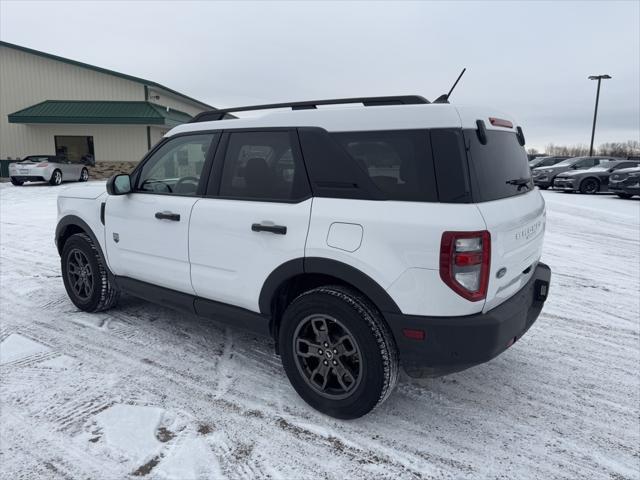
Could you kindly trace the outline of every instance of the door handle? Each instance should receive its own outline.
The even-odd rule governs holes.
[[[155,214],[155,218],[161,220],[181,221],[180,220],[180,214],[176,214],[171,212],[164,211],[166,212],[156,212]]]
[[[287,232],[287,227],[278,225],[267,225],[255,223],[251,225],[251,230],[255,232],[259,232],[263,231],[272,233],[276,234],[285,235]]]

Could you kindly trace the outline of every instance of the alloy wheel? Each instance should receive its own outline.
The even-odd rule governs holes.
[[[296,365],[306,383],[322,396],[335,400],[343,399],[351,395],[360,383],[363,375],[363,368],[360,350],[353,336],[343,323],[333,317],[318,314],[309,316],[303,319],[298,326],[293,336],[293,350]]]
[[[54,172],[54,181],[55,185],[60,185],[62,182],[62,176],[60,172],[59,171],[55,171],[57,172]]]
[[[585,182],[584,189],[585,193],[592,194],[596,192],[597,190],[597,183],[593,180],[588,180]]]
[[[69,282],[73,291],[78,298],[83,301],[89,300],[93,293],[94,285],[93,274],[91,266],[85,253],[79,249],[75,248],[69,252],[67,263],[67,274]]]

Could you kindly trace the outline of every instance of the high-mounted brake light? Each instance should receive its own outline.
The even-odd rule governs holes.
[[[478,301],[486,298],[489,278],[491,244],[489,231],[478,231],[476,232],[444,232],[442,236],[440,255],[440,277],[450,288],[463,297],[471,301]]]
[[[491,125],[501,127],[509,128],[513,128],[513,124],[511,121],[504,119],[492,117],[489,117],[489,122],[490,120]]]

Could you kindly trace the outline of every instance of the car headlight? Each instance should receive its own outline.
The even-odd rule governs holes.
[[[628,178],[640,178],[640,172],[633,172],[635,173],[630,173],[628,174]]]

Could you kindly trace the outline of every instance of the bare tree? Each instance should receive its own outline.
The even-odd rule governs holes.
[[[594,152],[594,154],[611,156],[624,158],[628,156],[636,156],[640,155],[640,142],[635,140],[629,140],[625,142],[610,142],[601,144]],[[545,153],[548,155],[569,156],[573,157],[580,156],[586,156],[589,152],[589,148],[586,144],[564,145],[557,145],[550,143],[546,146]]]

